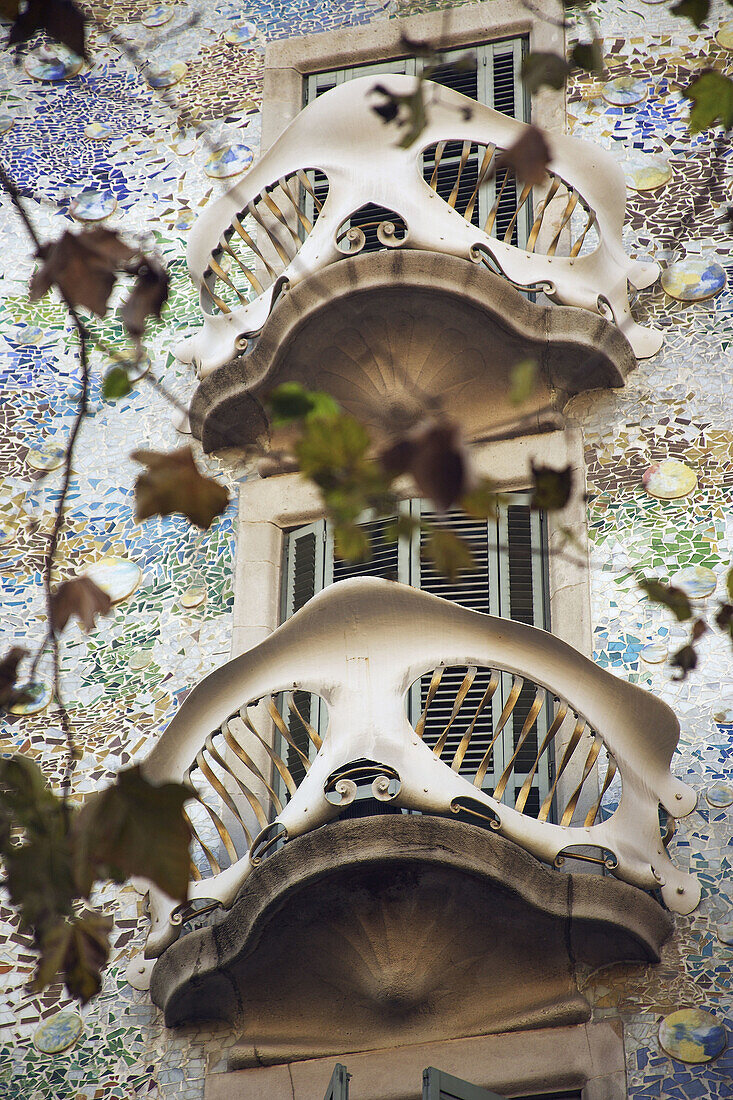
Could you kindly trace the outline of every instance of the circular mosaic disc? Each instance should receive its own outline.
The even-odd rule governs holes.
[[[176,216],[173,225],[174,228],[180,231],[186,231],[190,229],[195,219],[194,212],[188,209],[182,209]]]
[[[113,132],[113,128],[109,124],[98,122],[90,122],[85,127],[84,134],[87,139],[94,140],[103,140],[111,136]]]
[[[205,602],[207,595],[207,591],[205,586],[191,586],[183,592],[180,598],[180,605],[186,609],[192,609],[200,606]]]
[[[185,76],[187,69],[185,62],[179,61],[173,63],[167,68],[155,70],[149,70],[146,75],[146,79],[152,88],[167,88],[177,83]]]
[[[733,945],[733,909],[716,924],[716,931],[719,941],[727,945]]]
[[[207,160],[204,167],[207,176],[214,178],[227,178],[243,172],[250,167],[253,160],[252,150],[248,146],[241,144],[233,144],[216,150]]]
[[[140,21],[145,26],[151,28],[162,26],[169,22],[173,17],[173,10],[162,4],[159,4],[145,12]]]
[[[37,1050],[45,1054],[57,1054],[67,1049],[77,1041],[82,1032],[83,1024],[81,1017],[75,1012],[68,1010],[64,1010],[45,1020],[36,1030],[33,1039],[34,1044]]]
[[[14,124],[15,120],[13,116],[5,112],[0,112],[0,134],[8,132]]]
[[[667,1016],[659,1025],[659,1040],[663,1050],[673,1058],[688,1063],[703,1063],[711,1061],[721,1053],[726,1044],[725,1028],[713,1014],[700,1009],[681,1009]]]
[[[713,714],[713,719],[717,724],[724,725],[733,724],[733,707],[722,707]]]
[[[695,471],[684,463],[674,459],[668,459],[649,467],[645,472],[642,479],[647,492],[651,495],[660,499],[676,499],[686,496],[696,488],[697,478]]]
[[[50,446],[42,448],[33,449],[28,452],[26,459],[29,466],[36,470],[44,472],[50,472],[59,468],[64,464],[65,458],[65,452],[64,448],[56,446]]]
[[[718,782],[710,785],[707,789],[705,795],[707,801],[710,806],[717,808],[724,808],[733,804],[733,785],[722,782]]]
[[[137,671],[147,668],[152,662],[152,651],[143,649],[133,652],[128,662],[131,669]]]
[[[648,157],[640,157],[629,161],[625,168],[626,181],[629,187],[638,192],[653,191],[665,185],[672,177],[672,170],[668,162],[662,158]]]
[[[110,556],[101,559],[86,570],[85,575],[91,578],[109,597],[113,604],[120,602],[130,596],[135,590],[141,579],[141,570],[134,562],[120,557]]]
[[[668,652],[668,646],[662,643],[649,643],[640,649],[640,658],[645,662],[651,664],[659,664],[666,660]]]
[[[224,34],[224,39],[228,42],[237,45],[242,45],[248,43],[256,36],[257,28],[255,23],[247,21],[239,26],[231,29]]]
[[[721,24],[716,35],[716,40],[720,46],[727,50],[733,50],[733,22],[728,22]]]
[[[624,76],[609,81],[603,86],[602,93],[604,100],[608,103],[615,106],[632,106],[645,100],[648,93],[648,86],[645,81],[641,81],[629,76]]]
[[[713,570],[700,566],[690,566],[680,570],[671,577],[671,585],[681,589],[690,599],[701,599],[707,597],[715,590],[717,583],[717,577]]]
[[[24,62],[24,67],[28,75],[34,79],[46,82],[64,81],[78,74],[82,67],[83,59],[60,45],[55,47],[43,47],[26,55]]]
[[[726,274],[721,265],[702,258],[688,256],[684,259],[670,264],[662,273],[661,278],[662,287],[669,296],[676,300],[687,302],[701,301],[714,297],[724,289],[726,284]]]
[[[80,192],[70,203],[69,212],[74,219],[81,221],[94,222],[103,220],[113,214],[117,206],[117,201],[113,192],[108,190],[97,191],[92,189],[87,189]]]
[[[38,713],[44,710],[48,705],[52,696],[51,688],[47,685],[41,682],[32,682],[21,686],[22,690],[28,693],[31,697],[27,702],[15,704],[9,708],[9,713],[16,715],[30,715]]]
[[[28,326],[22,329],[17,338],[17,343],[23,346],[37,344],[45,334],[43,329],[38,326]]]

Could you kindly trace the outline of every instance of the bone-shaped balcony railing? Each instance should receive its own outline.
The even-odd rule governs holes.
[[[374,78],[364,77],[339,85],[305,108],[243,179],[200,216],[189,237],[188,265],[200,289],[203,329],[177,349],[181,359],[196,362],[203,376],[232,358],[262,329],[280,292],[363,248],[370,210],[391,212],[375,220],[376,242],[383,247],[428,250],[486,264],[519,287],[544,291],[551,300],[605,314],[622,329],[638,358],[654,355],[661,345],[661,333],[635,324],[628,302],[628,282],[640,289],[653,283],[660,271],[657,264],[630,260],[621,246],[626,194],[623,172],[610,154],[584,141],[557,133],[548,136],[552,156],[545,185],[517,186],[512,173],[497,167],[498,157],[526,132],[527,125],[438,85],[427,84],[428,118],[425,130],[409,148],[401,148],[396,128],[384,124],[374,111]],[[381,82],[398,95],[412,91],[415,78],[391,75]],[[529,211],[527,240],[521,246],[515,230]],[[507,198],[516,186],[516,204],[507,218]],[[489,190],[488,214],[477,217]]]
[[[366,785],[369,795],[393,809],[457,815],[496,831],[556,867],[569,857],[601,863],[619,878],[644,889],[659,888],[669,909],[686,914],[698,904],[698,881],[672,864],[660,833],[659,803],[671,818],[687,815],[697,803],[694,792],[669,772],[680,729],[672,711],[656,697],[609,674],[546,631],[471,611],[401,584],[360,577],[328,587],[261,644],[212,673],[192,691],[143,766],[150,781],[188,780],[197,796],[188,806],[195,837],[188,907],[177,907],[159,891],[151,890],[151,931],[144,954],[153,960],[179,935],[183,915],[205,899],[229,906],[255,866],[281,845],[338,817]],[[411,724],[406,703],[416,683],[422,683],[422,711]],[[621,788],[614,812],[600,813],[604,794],[616,791]],[[541,774],[547,778],[531,814],[527,811]],[[429,717],[439,701],[443,721],[437,725]],[[447,698],[440,684],[445,678],[454,684]]]

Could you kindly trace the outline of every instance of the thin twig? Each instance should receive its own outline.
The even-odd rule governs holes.
[[[87,412],[89,385],[89,366],[86,328],[74,306],[61,287],[57,287],[77,331],[81,369],[81,389],[77,411],[65,448],[63,476],[56,508],[54,524],[48,542],[44,562],[43,578],[49,635],[51,643],[53,670],[53,693],[59,709],[60,721],[66,740],[67,756],[62,785],[62,795],[64,810],[68,815],[75,755],[72,725],[61,694],[60,651],[58,636],[53,626],[52,584],[54,564],[60,536],[65,520],[65,505],[72,474],[74,449],[81,426]],[[18,188],[0,163],[0,185],[8,195],[22,221],[38,255],[42,254],[42,244],[26,211]],[[40,650],[33,664],[34,672],[40,655]]]

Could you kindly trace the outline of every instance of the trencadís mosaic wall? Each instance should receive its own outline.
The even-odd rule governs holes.
[[[637,296],[637,318],[665,329],[664,349],[634,372],[624,391],[582,395],[570,407],[586,438],[596,660],[667,699],[681,719],[683,737],[674,770],[700,791],[698,810],[680,823],[672,843],[677,863],[689,863],[703,882],[703,901],[693,916],[677,919],[677,933],[658,968],[616,967],[587,979],[595,1016],[624,1019],[630,1097],[724,1100],[733,1094],[733,1051],[725,1049],[733,949],[733,777],[733,674],[724,641],[711,635],[701,641],[703,668],[684,682],[674,682],[662,661],[686,636],[664,612],[639,602],[633,570],[671,577],[681,571],[703,601],[719,594],[731,555],[733,272],[725,213],[733,182],[728,145],[709,133],[690,138],[682,90],[692,69],[733,67],[733,34],[716,13],[702,32],[644,0],[601,0],[593,5],[606,44],[607,78],[576,78],[569,95],[569,129],[614,150],[624,164],[630,189],[626,239],[630,251],[662,260],[666,279]],[[75,219],[136,232],[163,254],[172,274],[172,296],[162,324],[153,329],[148,345],[155,370],[184,403],[195,383],[171,351],[196,321],[196,306],[184,265],[186,233],[197,214],[257,154],[264,45],[271,40],[446,7],[428,0],[260,0],[241,2],[111,0],[95,5],[98,15],[117,28],[153,75],[157,95],[104,35],[92,34],[90,67],[36,53],[19,69],[8,54],[1,58],[0,157],[26,194],[42,239],[55,238]],[[144,381],[112,405],[101,397],[99,378],[109,364],[97,353],[91,415],[78,454],[60,559],[101,565],[119,586],[116,612],[88,637],[71,628],[64,650],[65,692],[84,757],[77,769],[77,790],[90,791],[125,764],[144,756],[189,687],[228,656],[234,507],[203,536],[174,518],[135,525],[131,493],[136,468],[127,455],[134,446],[168,449],[178,442],[169,407]],[[5,1100],[83,1100],[139,1097],[201,1099],[204,1071],[222,1068],[236,1034],[227,1030],[169,1033],[148,998],[127,986],[123,969],[141,934],[142,899],[131,887],[99,896],[117,918],[113,955],[102,994],[77,1018],[57,1016],[68,1005],[58,988],[34,998],[24,988],[33,961],[7,910],[0,940],[0,1096]],[[42,559],[60,476],[58,453],[73,417],[78,381],[73,335],[62,308],[47,299],[29,306],[26,291],[33,264],[18,221],[1,197],[0,252],[5,259],[0,307],[2,628],[4,646],[38,640],[43,635]],[[29,753],[58,781],[63,765],[63,738],[51,708],[4,721],[3,748]],[[648,469],[671,459],[690,467],[672,500],[654,494],[669,468],[643,478]],[[125,347],[122,327],[113,318],[94,325],[109,347]],[[208,133],[176,121],[183,112]]]

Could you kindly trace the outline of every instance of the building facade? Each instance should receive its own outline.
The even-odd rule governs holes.
[[[690,137],[683,87],[703,64],[727,69],[731,34],[718,10],[698,32],[657,4],[595,4],[608,72],[573,75],[566,91],[527,96],[515,74],[523,51],[564,48],[556,11],[492,0],[482,4],[108,4],[102,10],[157,73],[158,95],[102,33],[92,32],[92,63],[83,68],[31,54],[19,71],[7,54],[3,163],[24,190],[44,240],[78,221],[143,233],[172,271],[172,298],[148,345],[154,371],[191,411],[188,425],[144,382],[113,404],[100,395],[105,356],[96,352],[92,408],[78,454],[62,560],[100,565],[120,585],[113,615],[88,637],[73,628],[63,649],[66,695],[83,752],[74,789],[87,794],[131,761],[147,760],[152,773],[181,748],[180,778],[228,714],[260,729],[254,703],[270,692],[274,703],[246,808],[227,779],[202,832],[195,858],[203,878],[217,879],[228,841],[240,858],[249,827],[255,859],[221,891],[242,889],[234,908],[177,914],[177,939],[159,899],[150,900],[156,949],[140,956],[152,922],[144,896],[132,886],[105,888],[98,900],[116,916],[113,954],[102,993],[76,1017],[60,987],[34,997],[24,988],[33,963],[9,909],[4,912],[1,1095],[11,1098],[225,1097],[339,1097],[339,1062],[348,1068],[353,1098],[419,1097],[426,1066],[507,1096],[722,1098],[733,1091],[725,1028],[730,1015],[733,688],[729,646],[713,631],[700,642],[700,668],[678,681],[666,663],[689,629],[640,596],[637,574],[675,580],[708,610],[722,597],[731,556],[730,308],[727,150],[712,130]],[[384,544],[362,572],[424,590],[342,579],[316,490],[281,468],[262,478],[222,451],[221,422],[258,434],[259,394],[291,377],[326,389],[378,427],[382,401],[399,408],[428,379],[466,430],[475,465],[512,495],[492,527],[470,531],[480,568],[451,586],[426,568],[418,545]],[[44,632],[40,560],[59,481],[59,455],[79,391],[75,351],[62,306],[26,300],[33,260],[4,198],[2,240],[15,265],[3,273],[4,483],[2,510],[4,636],[19,645]],[[459,119],[457,92],[477,101],[453,144],[439,133],[424,152],[422,189],[408,180],[388,126],[359,112],[359,77],[404,91],[423,63],[410,44],[429,38],[449,60],[473,48],[477,69],[437,78],[432,126]],[[201,464],[230,484],[237,501],[203,536],[176,518],[133,523],[131,448],[172,449],[189,427]],[[571,186],[530,239],[541,208],[482,172],[482,157],[532,120],[556,135],[557,177]],[[369,705],[391,729],[382,687],[403,659],[410,726],[446,768],[413,784],[382,755],[367,753]],[[627,833],[615,832],[622,784],[608,770],[614,754],[630,791],[638,771],[655,816],[664,793],[685,803],[646,881],[630,856],[644,795],[629,808]],[[4,719],[4,748],[29,753],[57,782],[63,770],[63,735],[42,693],[32,712]],[[530,461],[571,468],[580,491],[562,518],[529,513]],[[524,424],[506,395],[517,354],[537,349],[543,369]],[[328,722],[351,743],[323,774],[331,823],[312,813],[317,749]],[[572,141],[580,137],[610,154],[628,186],[622,241],[634,290],[628,319],[624,262],[613,238],[615,168]],[[246,234],[246,212],[259,224],[247,292],[226,262],[233,216]],[[475,737],[452,734],[452,706],[488,695],[495,666],[498,679]],[[464,257],[457,211],[471,240],[491,216],[502,262]],[[479,638],[474,616],[433,603],[423,591],[519,624]],[[541,755],[563,700],[589,721]],[[526,812],[492,830],[491,796],[499,785]],[[668,787],[646,781],[677,738],[664,703],[680,723]],[[289,187],[294,209],[262,215],[256,195],[282,201]],[[114,315],[96,325],[109,346],[125,341]],[[569,825],[606,831],[573,835],[574,847],[546,838]],[[210,741],[225,769],[237,754],[230,724],[226,749]],[[403,508],[412,515],[430,508],[406,485]],[[534,706],[518,675],[554,695]],[[577,226],[599,244],[571,256]],[[295,839],[280,848],[271,821],[282,818]],[[358,668],[366,661],[385,678],[373,689]],[[385,345],[406,375],[384,375]],[[611,875],[572,858],[599,853]],[[453,694],[429,678],[444,661]],[[547,404],[565,412],[565,425],[543,420]],[[485,441],[513,416],[511,439]],[[580,266],[606,247],[606,267]],[[340,712],[337,685],[352,693]]]

